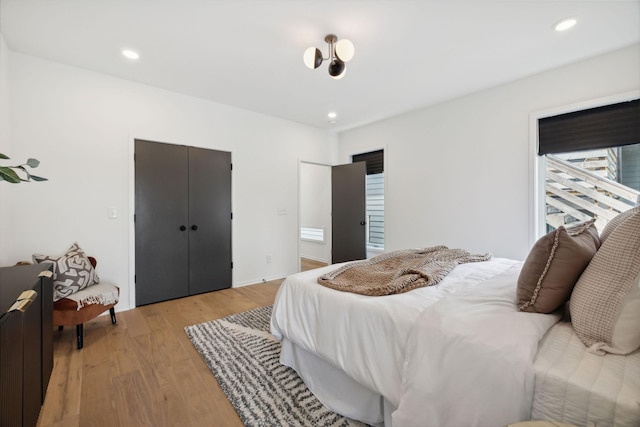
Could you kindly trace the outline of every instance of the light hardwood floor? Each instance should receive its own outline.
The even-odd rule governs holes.
[[[117,325],[112,325],[108,316],[101,316],[84,325],[84,349],[78,350],[75,346],[75,327],[54,332],[54,368],[38,424],[39,427],[116,426],[242,426],[240,419],[184,331],[184,327],[255,308],[272,304],[281,280],[219,291],[145,306],[117,313]]]
[[[304,271],[310,270],[316,268],[323,267],[327,265],[327,263],[306,258],[301,258],[301,270]]]

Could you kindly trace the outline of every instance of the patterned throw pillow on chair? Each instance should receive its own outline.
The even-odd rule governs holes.
[[[54,280],[54,302],[66,297],[89,286],[99,283],[99,279],[90,261],[82,249],[75,242],[63,256],[56,257],[34,254],[33,259],[34,263],[49,262],[53,264]]]

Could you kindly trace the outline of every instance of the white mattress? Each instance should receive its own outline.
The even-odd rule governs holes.
[[[334,265],[289,276],[282,284],[276,297],[271,322],[271,332],[278,339],[286,338],[296,345],[318,356],[333,366],[343,370],[358,383],[381,395],[396,407],[401,399],[402,372],[409,333],[417,318],[424,309],[445,296],[466,288],[477,285],[519,263],[513,260],[495,258],[489,261],[459,265],[438,285],[414,290],[403,294],[380,297],[374,297],[336,291],[317,284],[317,277],[338,267]]]
[[[559,323],[550,329],[541,342],[534,364],[535,374],[535,388],[532,412],[532,419],[553,420],[587,427],[636,427],[640,426],[640,349],[627,356],[609,354],[600,356],[587,352],[585,347],[576,335],[570,323]]]

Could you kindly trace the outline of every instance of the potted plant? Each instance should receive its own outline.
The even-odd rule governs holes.
[[[27,167],[32,168],[38,167],[40,163],[37,159],[29,158],[26,163],[14,166],[0,166],[0,181],[5,181],[16,184],[21,182],[36,181],[46,181],[47,179],[39,176],[33,175],[28,172]],[[8,160],[11,158],[0,152],[0,160]]]

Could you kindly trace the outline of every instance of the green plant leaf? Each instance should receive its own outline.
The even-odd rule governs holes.
[[[4,180],[10,183],[19,183],[21,180],[17,173],[12,169],[8,167],[0,167],[0,176],[2,176],[3,180]]]
[[[37,159],[29,158],[25,164],[14,166],[0,166],[0,181],[6,181],[10,183],[16,183],[34,181],[47,181],[47,179],[42,177],[30,175],[26,167],[34,168],[38,167],[40,163]],[[2,153],[0,153],[0,160],[5,160],[10,158]],[[22,178],[18,172],[26,174],[26,179]]]
[[[26,163],[26,165],[32,168],[34,168],[38,167],[40,163],[37,159],[31,158],[29,158]]]

